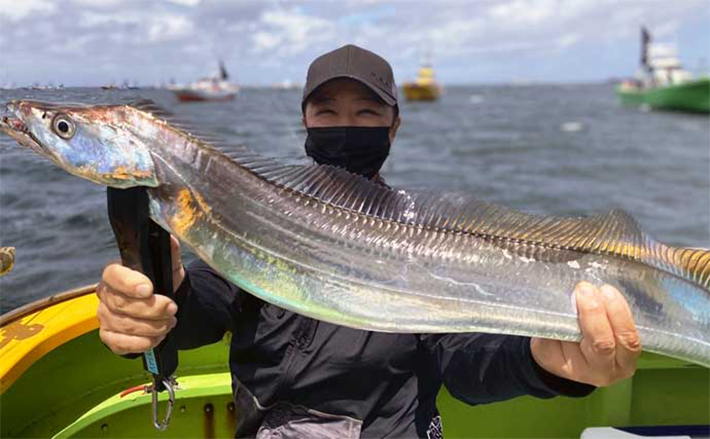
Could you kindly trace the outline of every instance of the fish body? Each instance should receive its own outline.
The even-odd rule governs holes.
[[[456,193],[415,193],[386,188],[334,167],[287,165],[240,149],[228,157],[211,145],[171,125],[159,111],[148,104],[81,107],[25,101],[9,104],[16,117],[3,119],[1,129],[70,172],[100,184],[122,187],[148,185],[151,217],[194,250],[205,261],[236,285],[271,303],[320,320],[366,330],[423,333],[446,332],[492,332],[570,340],[581,339],[573,290],[579,280],[618,287],[629,303],[645,349],[710,367],[710,251],[668,247],[649,238],[632,217],[621,211],[584,218],[564,218],[530,215]],[[55,118],[75,124],[62,132]]]

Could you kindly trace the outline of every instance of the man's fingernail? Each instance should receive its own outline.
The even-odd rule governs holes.
[[[607,300],[612,300],[616,298],[616,293],[614,289],[611,287],[606,285],[601,288],[602,295],[603,294]]]
[[[140,284],[135,288],[135,292],[139,295],[144,296],[148,296],[150,295],[152,290],[150,286],[150,285],[143,283],[144,284]]]
[[[170,303],[167,307],[167,312],[173,315],[175,315],[177,311],[177,305],[174,303]]]
[[[577,286],[577,293],[585,297],[589,297],[593,296],[594,292],[592,285],[587,283],[582,283]]]

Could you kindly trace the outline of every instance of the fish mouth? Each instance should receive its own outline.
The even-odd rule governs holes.
[[[25,123],[20,118],[10,115],[0,117],[0,130],[17,141],[21,145],[34,150],[39,153],[46,155],[48,153],[38,140],[32,133]],[[6,109],[12,112],[12,108],[9,104]]]

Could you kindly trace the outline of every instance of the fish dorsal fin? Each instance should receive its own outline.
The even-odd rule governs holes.
[[[472,235],[499,245],[517,244],[522,246],[566,251],[565,258],[569,258],[569,252],[575,252],[608,255],[630,259],[676,275],[698,284],[710,291],[710,251],[703,249],[675,248],[658,243],[645,234],[636,220],[623,210],[613,210],[605,214],[579,218],[568,218],[528,214],[476,199],[472,196],[458,193],[424,192],[418,193],[392,189],[339,168],[326,165],[307,166],[301,165],[286,165],[275,159],[264,157],[239,147],[223,155],[225,159],[246,169],[264,180],[308,198],[361,215],[427,230]],[[134,102],[136,110],[163,115],[153,101]],[[217,150],[212,142],[203,142],[205,147]]]
[[[493,242],[514,242],[524,246],[532,244],[549,248],[620,257],[637,261],[697,283],[710,291],[710,251],[706,249],[677,248],[664,245],[654,240],[645,233],[636,219],[623,210],[615,209],[603,214],[586,217],[569,218],[528,214],[459,194],[432,194],[418,196],[416,212],[420,215],[422,225],[476,235]]]
[[[154,101],[150,99],[140,98],[142,99],[138,99],[132,100],[126,102],[125,105],[132,107],[136,109],[150,114],[159,119],[166,121],[172,121],[175,116],[174,114],[163,107],[159,105]]]
[[[633,217],[622,210],[613,210],[607,213],[588,217],[568,218],[524,213],[458,193],[414,192],[395,190],[332,166],[281,165],[277,160],[254,156],[236,157],[238,163],[270,182],[332,206],[375,218],[430,230],[473,235],[494,243],[515,243],[526,246],[538,246],[546,249],[615,256],[637,261],[668,272],[699,284],[710,290],[710,251],[703,249],[674,248],[658,243],[646,235]]]
[[[389,188],[337,167],[328,165],[285,165],[275,159],[267,158],[246,152],[239,151],[229,156],[240,165],[268,181],[282,187],[289,189],[302,195],[347,210],[367,215],[373,215],[377,208],[383,209],[383,201],[381,197],[394,192]]]
[[[178,130],[182,133],[198,141],[208,148],[227,151],[235,146],[226,142],[218,135],[214,132],[206,131],[201,127],[183,117],[176,115],[158,104],[154,101],[149,99],[128,100],[125,105],[148,115],[167,124],[172,128]]]

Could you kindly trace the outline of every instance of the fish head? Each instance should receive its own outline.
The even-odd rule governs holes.
[[[129,107],[118,105],[103,105],[57,104],[28,100],[10,101],[6,106],[7,116],[0,118],[0,129],[20,144],[47,158],[67,172],[99,184],[120,188],[139,186],[159,186],[153,158],[146,142],[131,129],[131,116]]]

